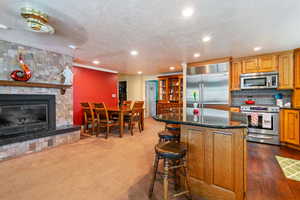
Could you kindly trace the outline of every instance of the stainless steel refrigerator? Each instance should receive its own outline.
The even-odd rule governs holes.
[[[229,93],[228,81],[229,77],[229,72],[228,74],[229,66],[229,62],[225,62],[223,63],[211,64],[203,66],[192,67],[188,67],[187,72],[187,92],[186,90],[187,109],[194,108],[196,103],[198,108],[206,108],[212,107],[212,105],[217,107],[223,105],[228,105],[229,103],[228,99]]]

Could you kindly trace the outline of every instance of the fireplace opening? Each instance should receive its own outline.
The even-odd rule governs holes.
[[[0,95],[0,140],[2,136],[6,138],[9,137],[24,136],[41,130],[45,132],[55,129],[55,124],[56,119],[55,114],[55,95],[19,95]]]
[[[8,134],[14,133],[15,134],[30,131],[28,130],[34,131],[47,129],[48,125],[48,112],[47,105],[45,104],[38,104],[36,105],[23,105],[1,106],[0,109],[0,132],[7,135]]]

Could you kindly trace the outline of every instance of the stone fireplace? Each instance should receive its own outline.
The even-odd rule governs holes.
[[[61,94],[60,90],[55,88],[15,87],[17,86],[0,86],[0,160],[11,158],[28,153],[35,152],[62,144],[70,143],[79,140],[80,136],[79,127],[73,126],[73,93],[72,89],[67,89],[65,94]],[[66,66],[72,66],[72,57],[54,52],[39,49],[18,44],[0,40],[0,80],[8,81],[12,81],[9,75],[12,71],[19,69],[16,59],[18,48],[22,48],[24,51],[25,63],[28,64],[32,72],[32,77],[29,81],[36,83],[61,84],[61,74]]]

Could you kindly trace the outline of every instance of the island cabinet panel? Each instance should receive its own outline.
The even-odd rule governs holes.
[[[277,89],[293,89],[294,87],[294,68],[293,57],[293,53],[292,52],[288,53],[279,55],[279,77],[279,88]]]
[[[245,197],[246,162],[245,129],[216,129],[183,125],[182,124],[181,133],[181,141],[187,145],[188,151],[187,156],[189,175],[189,179],[191,186],[192,193],[207,200],[243,200]]]
[[[258,72],[268,72],[277,71],[278,69],[278,59],[277,55],[262,55],[264,56],[259,56],[258,61]]]

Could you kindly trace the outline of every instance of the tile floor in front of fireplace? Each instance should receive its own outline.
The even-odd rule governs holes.
[[[146,119],[145,124],[145,130],[141,135],[136,129],[134,137],[127,132],[124,137],[120,139],[117,135],[111,136],[107,141],[103,137],[97,138],[89,138],[81,140],[76,143],[60,146],[41,152],[32,154],[2,162],[0,162],[0,200],[93,200],[97,199],[102,200],[148,200],[147,194],[150,181],[154,153],[153,148],[157,140],[157,132],[163,128],[163,124],[150,119]],[[297,200],[300,194],[300,186],[299,182],[287,180],[283,175],[278,164],[275,159],[274,155],[280,155],[300,159],[299,153],[295,151],[284,148],[280,148],[275,146],[250,143],[248,146],[248,164],[247,199],[250,200]],[[154,200],[161,200],[161,187],[157,183]]]

